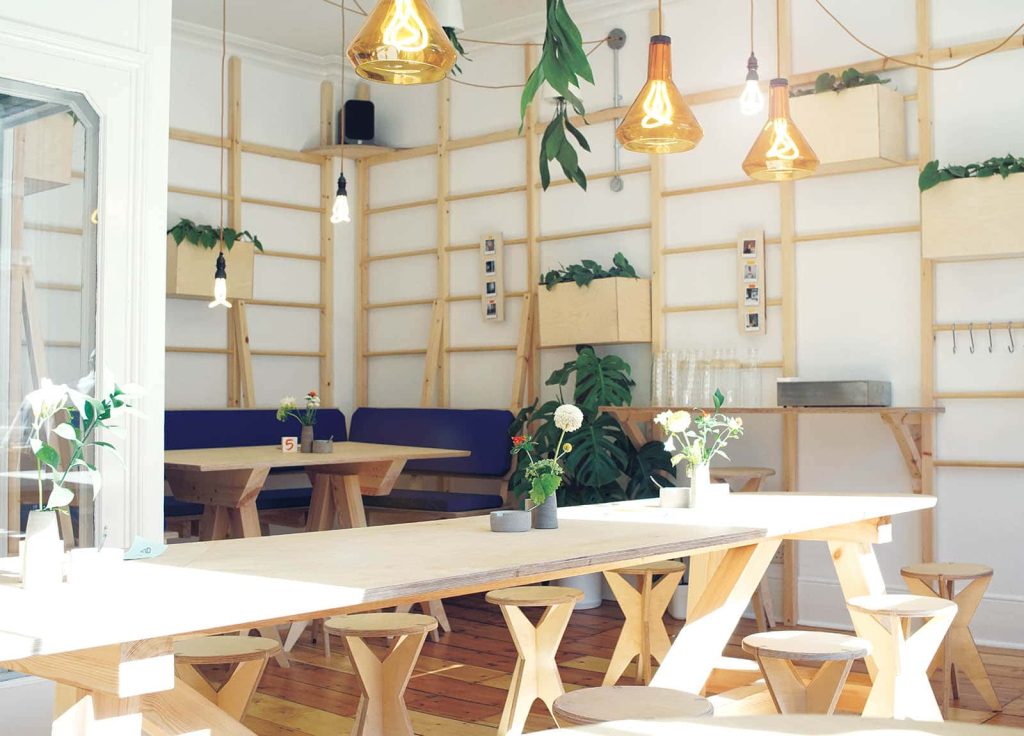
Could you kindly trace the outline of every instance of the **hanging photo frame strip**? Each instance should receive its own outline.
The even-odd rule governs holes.
[[[764,335],[766,331],[766,307],[764,233],[760,231],[744,231],[740,233],[737,242],[737,301],[740,333],[746,335]]]
[[[503,271],[504,259],[504,245],[502,233],[486,234],[480,241],[481,302],[483,319],[487,321],[504,321],[504,304],[505,300]]]

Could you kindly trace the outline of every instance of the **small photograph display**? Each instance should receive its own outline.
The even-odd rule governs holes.
[[[764,238],[763,231],[741,232],[737,241],[737,271],[739,326],[741,334],[765,334],[766,308]]]
[[[481,238],[479,251],[480,255],[481,297],[482,316],[485,321],[504,321],[504,313],[503,240],[502,234],[486,234]]]

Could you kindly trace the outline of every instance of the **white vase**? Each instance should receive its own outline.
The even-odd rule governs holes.
[[[710,463],[704,463],[699,465],[691,466],[690,470],[691,480],[691,488],[693,492],[699,494],[706,490],[711,486],[710,471]]]
[[[555,585],[578,589],[584,593],[584,597],[575,603],[574,610],[586,610],[595,608],[601,605],[603,600],[602,589],[603,574],[599,572],[568,577],[556,580]]]
[[[63,544],[60,538],[56,511],[35,510],[29,512],[24,539],[20,544],[20,550],[22,570],[22,587],[26,589],[38,589],[58,585],[63,581]]]
[[[711,483],[709,464],[696,465],[690,468],[691,483],[689,497],[689,508],[705,511],[716,508],[727,501],[730,489],[728,483]]]

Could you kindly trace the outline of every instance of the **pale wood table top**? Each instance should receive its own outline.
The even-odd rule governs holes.
[[[303,620],[462,593],[476,592],[718,549],[740,546],[768,537],[778,537],[929,508],[936,498],[910,494],[874,495],[788,494],[735,494],[718,510],[661,509],[648,500],[561,510],[561,528],[520,534],[491,533],[487,516],[375,527],[174,545],[156,561],[127,562],[101,582],[88,586],[62,585],[48,591],[25,591],[0,567],[0,661],[20,659],[33,654],[53,654],[131,641],[235,630],[250,625]],[[17,559],[1,561],[13,570]],[[69,612],[74,612],[74,625],[68,625]]]
[[[257,467],[269,467],[273,468],[364,463],[399,460],[423,460],[468,457],[470,452],[462,450],[354,442],[334,442],[333,453],[283,453],[279,446],[255,446],[165,451],[165,469],[206,472],[241,470]]]
[[[632,720],[548,730],[537,732],[533,736],[678,736],[769,736],[775,734],[801,736],[862,736],[869,733],[908,736],[1016,736],[1024,733],[1024,729],[982,725],[954,721],[938,722],[922,722],[864,718],[856,716],[770,715],[746,717],[718,717],[698,719]]]

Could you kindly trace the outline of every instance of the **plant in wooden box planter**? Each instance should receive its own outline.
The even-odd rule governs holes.
[[[167,231],[167,294],[171,296],[209,298],[212,293],[212,282],[222,244],[227,270],[227,297],[233,299],[250,300],[253,294],[254,249],[264,250],[258,237],[246,231],[238,231],[232,228],[218,228],[208,225],[198,225],[192,221],[184,218]],[[240,241],[251,243],[252,247],[233,248]]]
[[[820,161],[819,174],[861,170],[904,163],[906,156],[906,138],[904,100],[900,93],[884,86],[889,80],[883,80],[874,75],[865,75],[854,69],[849,69],[838,78],[828,73],[820,75],[813,91],[795,95],[790,102],[792,118],[812,146]]]
[[[547,272],[540,283],[546,287],[538,293],[539,334],[541,347],[618,343],[649,342],[651,338],[650,281],[638,278],[634,268],[620,252],[614,256],[612,269],[604,269],[597,262],[590,260]]]
[[[1024,176],[1014,176],[1024,172],[1024,158],[1008,155],[989,159],[984,162],[941,167],[938,161],[929,162],[920,173],[919,186],[921,192],[922,256],[934,259],[1013,256],[1024,254],[1024,237],[1021,233],[1019,212],[1020,204],[1024,199]]]

